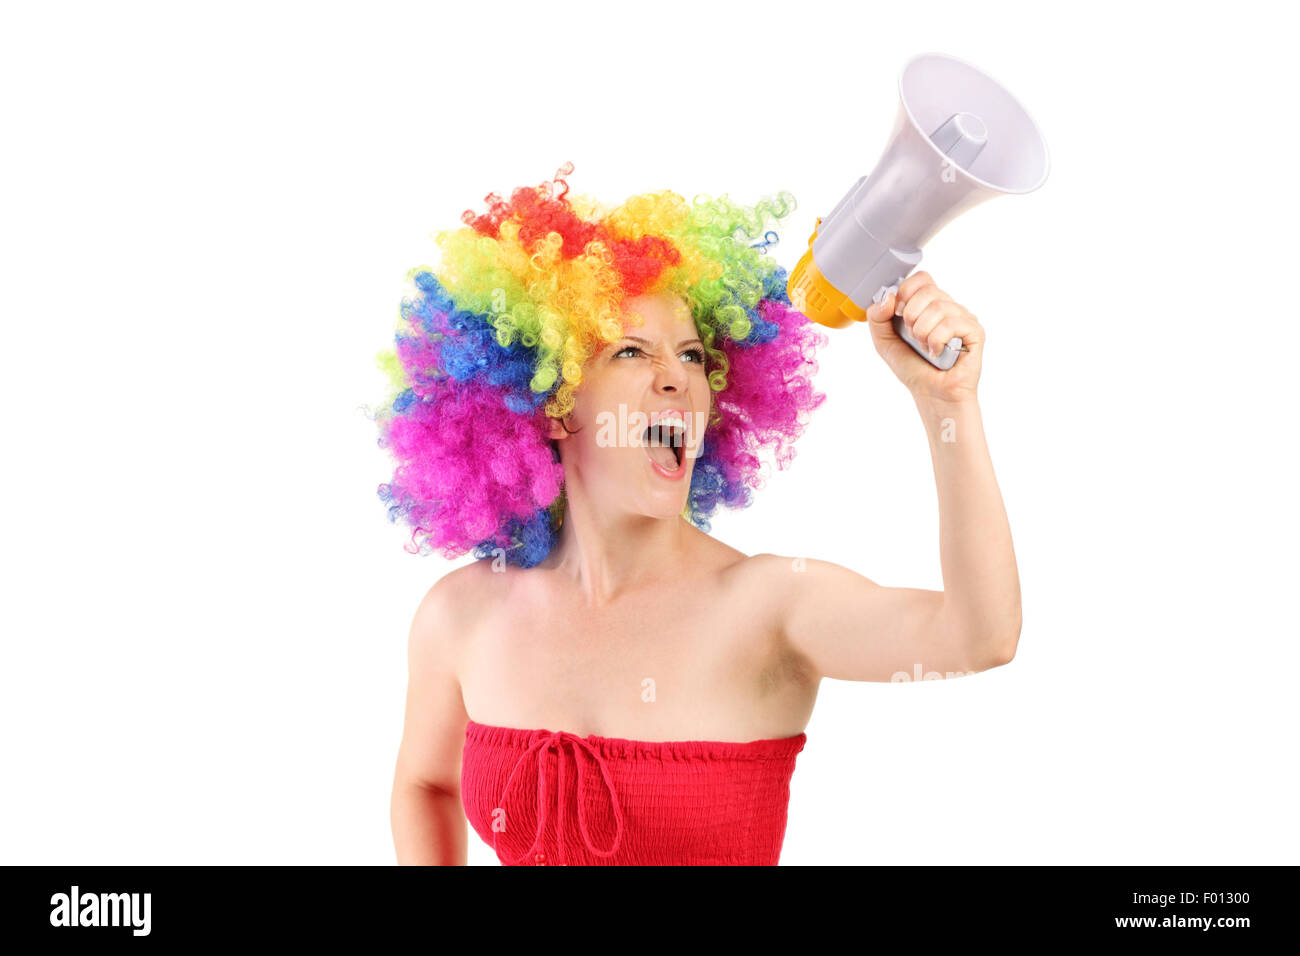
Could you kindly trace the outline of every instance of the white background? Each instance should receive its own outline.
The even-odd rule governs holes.
[[[794,777],[783,863],[1293,863],[1297,860],[1295,568],[1297,146],[1295,33],[1273,4],[1167,5],[645,3],[9,6],[0,26],[4,480],[3,656],[0,660],[0,863],[392,863],[387,801],[403,712],[406,632],[418,600],[451,563],[406,553],[375,492],[390,466],[362,409],[387,393],[372,356],[390,343],[408,268],[432,260],[431,236],[491,192],[542,182],[572,159],[571,188],[612,201],[653,188],[753,201],[789,188],[800,202],[772,253],[792,268],[820,216],[875,162],[895,119],[897,70],[914,52],[944,51],[985,69],[1020,97],[1046,135],[1053,169],[1041,191],[997,199],[959,218],[927,246],[924,267],[989,331],[981,398],[991,452],[1012,525],[1024,595],[1024,631],[1011,665],[965,679],[911,684],[824,683]],[[777,472],[750,510],[718,518],[713,533],[737,548],[833,559],[887,585],[941,588],[935,487],[920,417],[859,328],[831,332],[818,383],[827,394],[789,471]],[[471,863],[496,863],[471,832]]]

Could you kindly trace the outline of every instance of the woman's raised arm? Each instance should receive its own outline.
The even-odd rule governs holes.
[[[883,587],[848,569],[827,562],[762,555],[765,577],[777,593],[780,628],[792,650],[807,658],[820,676],[849,680],[882,681],[925,674],[956,675],[1007,663],[1014,656],[1021,628],[1021,605],[1018,573],[1007,516],[994,475],[976,395],[985,335],[976,318],[935,285],[927,272],[918,272],[900,284],[897,298],[912,336],[929,343],[934,355],[954,336],[962,337],[966,350],[951,369],[942,372],[920,358],[893,330],[894,295],[867,312],[876,349],[913,395],[929,440],[938,496],[943,591]]]

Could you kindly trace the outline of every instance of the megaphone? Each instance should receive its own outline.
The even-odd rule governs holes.
[[[1050,167],[1046,144],[1030,115],[1006,89],[976,67],[950,56],[927,52],[910,58],[898,76],[900,103],[891,137],[874,170],[858,180],[828,216],[818,219],[808,248],[789,277],[787,290],[794,308],[823,325],[837,329],[865,319],[867,307],[884,299],[921,262],[923,245],[958,215],[997,195],[1034,192],[1045,181]],[[912,338],[900,314],[893,317],[894,330],[919,354],[938,369],[950,369],[962,349],[961,338],[952,338],[937,357]]]

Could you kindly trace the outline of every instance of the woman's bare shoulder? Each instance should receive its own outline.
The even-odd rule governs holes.
[[[769,553],[749,555],[706,534],[707,544],[702,544],[703,559],[700,565],[710,567],[718,574],[719,580],[734,599],[758,612],[787,588],[791,571],[797,571],[797,560]]]
[[[726,573],[738,568],[748,557],[745,553],[729,545],[712,535],[692,525],[687,524],[691,549],[688,553],[692,564],[697,568],[702,569],[706,568],[721,573]]]
[[[770,553],[747,555],[737,552],[738,557],[726,568],[726,576],[736,591],[742,594],[745,601],[756,602],[754,606],[766,606],[778,601],[789,592],[804,559],[788,557]]]
[[[490,601],[500,596],[489,593],[491,589],[500,587],[504,582],[505,575],[493,573],[491,559],[479,559],[448,572],[440,577],[426,592],[417,611],[417,621],[423,621],[423,630],[429,633],[464,634],[470,631]]]
[[[791,559],[768,553],[750,555],[716,538],[697,529],[697,544],[703,565],[709,566],[737,581],[761,580],[789,570]]]

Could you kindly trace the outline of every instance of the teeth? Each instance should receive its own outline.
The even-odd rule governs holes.
[[[667,444],[673,446],[680,446],[685,434],[685,425],[680,421],[661,421],[648,427],[646,434],[646,440],[652,444]]]

